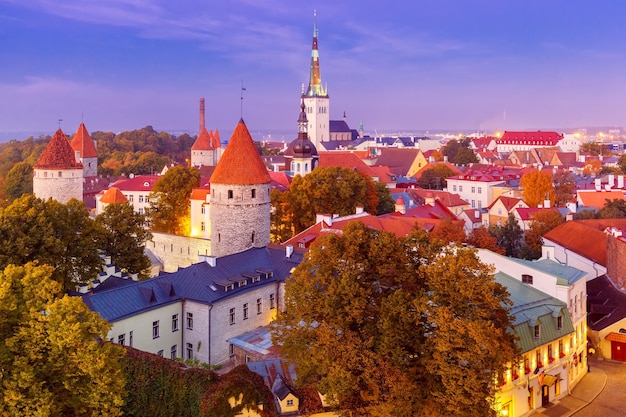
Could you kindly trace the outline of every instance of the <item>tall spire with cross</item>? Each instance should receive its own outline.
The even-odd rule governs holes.
[[[320,68],[318,42],[318,33],[316,21],[316,11],[314,11],[314,21],[313,36],[311,56],[309,84],[306,95],[312,97],[327,97],[327,93],[322,85]]]

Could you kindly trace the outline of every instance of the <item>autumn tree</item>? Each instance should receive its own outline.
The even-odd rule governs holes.
[[[0,386],[0,414],[7,416],[101,416],[114,417],[122,415],[125,379],[120,363],[125,351],[117,345],[103,342],[111,326],[96,313],[90,311],[80,298],[62,295],[62,286],[51,278],[53,268],[29,263],[24,266],[7,266],[0,274],[0,367],[2,382]]]
[[[82,201],[72,199],[66,205],[51,199],[45,201],[28,194],[17,199],[7,207],[0,210],[0,237],[2,244],[0,250],[0,269],[12,264],[21,265],[33,261],[54,266],[53,278],[62,284],[64,289],[74,289],[76,284],[96,277],[102,267],[102,261],[98,252],[100,230],[91,218]]]
[[[554,177],[554,184],[555,206],[558,207],[563,207],[572,200],[576,193],[576,185],[574,176],[571,172],[567,171],[563,171],[557,173]]]
[[[326,213],[342,216],[354,214],[357,206],[363,207],[368,213],[375,213],[379,203],[377,196],[377,189],[372,180],[368,177],[348,168],[338,167],[318,167],[305,176],[296,176],[293,180],[290,187],[285,196],[287,217],[291,219],[294,233],[298,233],[315,223],[316,214]]]
[[[598,212],[598,218],[626,218],[626,200],[620,199],[615,199],[611,200],[607,199],[606,200],[605,206],[601,208]]]
[[[190,233],[190,225],[189,221],[190,211],[190,206],[189,199],[193,189],[198,187],[200,182],[200,175],[198,170],[194,167],[187,168],[179,165],[170,169],[156,181],[153,190],[150,195],[150,206],[148,214],[153,231],[185,235]]]
[[[503,255],[505,254],[505,249],[499,246],[497,238],[490,233],[486,227],[482,226],[473,230],[468,236],[466,240],[466,243],[471,246],[478,248],[484,248]]]
[[[626,153],[620,156],[617,163],[622,172],[622,173],[626,173]]]
[[[359,415],[384,416],[428,415],[495,416],[492,406],[495,390],[494,378],[516,354],[514,337],[508,332],[511,321],[506,306],[510,305],[505,288],[493,281],[493,271],[479,262],[473,249],[431,243],[427,233],[419,229],[401,241],[390,233],[373,230],[355,221],[345,228],[342,235],[329,234],[322,237],[319,244],[312,247],[307,258],[295,269],[286,285],[285,303],[286,311],[279,316],[272,329],[274,340],[282,346],[282,353],[298,368],[298,383],[313,385],[333,403]]]
[[[535,213],[530,224],[530,228],[526,233],[524,237],[526,244],[530,250],[530,256],[534,259],[539,258],[542,253],[542,244],[541,237],[565,221],[565,220],[559,211],[555,210],[542,210]]]
[[[523,199],[529,207],[537,207],[543,204],[545,200],[549,200],[552,206],[554,204],[556,196],[554,191],[553,178],[551,174],[535,169],[524,174],[519,182],[523,190]]]
[[[422,188],[427,189],[436,189],[441,190],[447,187],[446,178],[456,175],[455,171],[447,165],[443,163],[438,163],[422,170],[417,184]]]
[[[598,159],[590,159],[585,162],[585,164],[583,168],[583,174],[586,175],[596,176],[601,172],[602,168],[602,163],[603,162]]]
[[[145,253],[145,243],[152,238],[151,232],[145,228],[145,215],[135,212],[130,203],[108,204],[96,218],[96,222],[103,232],[98,245],[103,254],[110,256],[112,264],[132,274],[138,274],[139,279],[149,277],[150,260]]]
[[[454,242],[459,244],[464,242],[466,238],[466,234],[464,228],[464,222],[457,220],[445,219],[438,222],[430,234],[431,240],[438,239],[446,244]]]

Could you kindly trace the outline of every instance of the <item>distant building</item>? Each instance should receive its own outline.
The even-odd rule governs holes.
[[[308,123],[305,109],[304,100],[302,100],[301,109],[298,120],[298,135],[296,139],[290,143],[287,149],[284,153],[285,161],[285,165],[287,169],[293,176],[298,175],[304,176],[310,173],[313,169],[317,167],[319,156],[316,147],[308,137],[307,128]]]
[[[207,131],[205,124],[205,103],[204,98],[200,98],[200,123],[198,136],[191,149],[191,166],[197,167],[199,168],[204,166],[209,167],[215,167],[221,155],[221,144],[218,130],[212,131],[211,132]]]
[[[97,176],[97,168],[98,156],[96,148],[84,124],[82,121],[70,144],[75,153],[75,159],[83,164],[84,170],[84,177],[87,178]]]

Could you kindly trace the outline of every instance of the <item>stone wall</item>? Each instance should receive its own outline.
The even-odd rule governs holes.
[[[624,290],[626,285],[626,242],[618,238],[609,235],[607,238],[607,275],[617,288]]]
[[[83,202],[83,169],[69,169],[41,170],[37,169],[34,171],[33,184],[33,194],[38,198],[45,200],[51,198],[61,203],[66,204],[70,199],[74,198]]]
[[[200,261],[200,256],[211,256],[211,241],[207,239],[197,238],[157,232],[153,232],[153,240],[146,243],[146,248],[151,250],[164,264],[164,271],[169,272],[173,272],[177,271],[179,267],[186,267],[191,265]]]

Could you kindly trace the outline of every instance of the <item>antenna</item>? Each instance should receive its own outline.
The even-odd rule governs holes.
[[[243,96],[243,92],[247,90],[246,89],[243,84],[243,79],[241,82],[241,94],[240,98],[241,102],[240,107],[240,117],[243,118],[243,101],[244,97]]]

